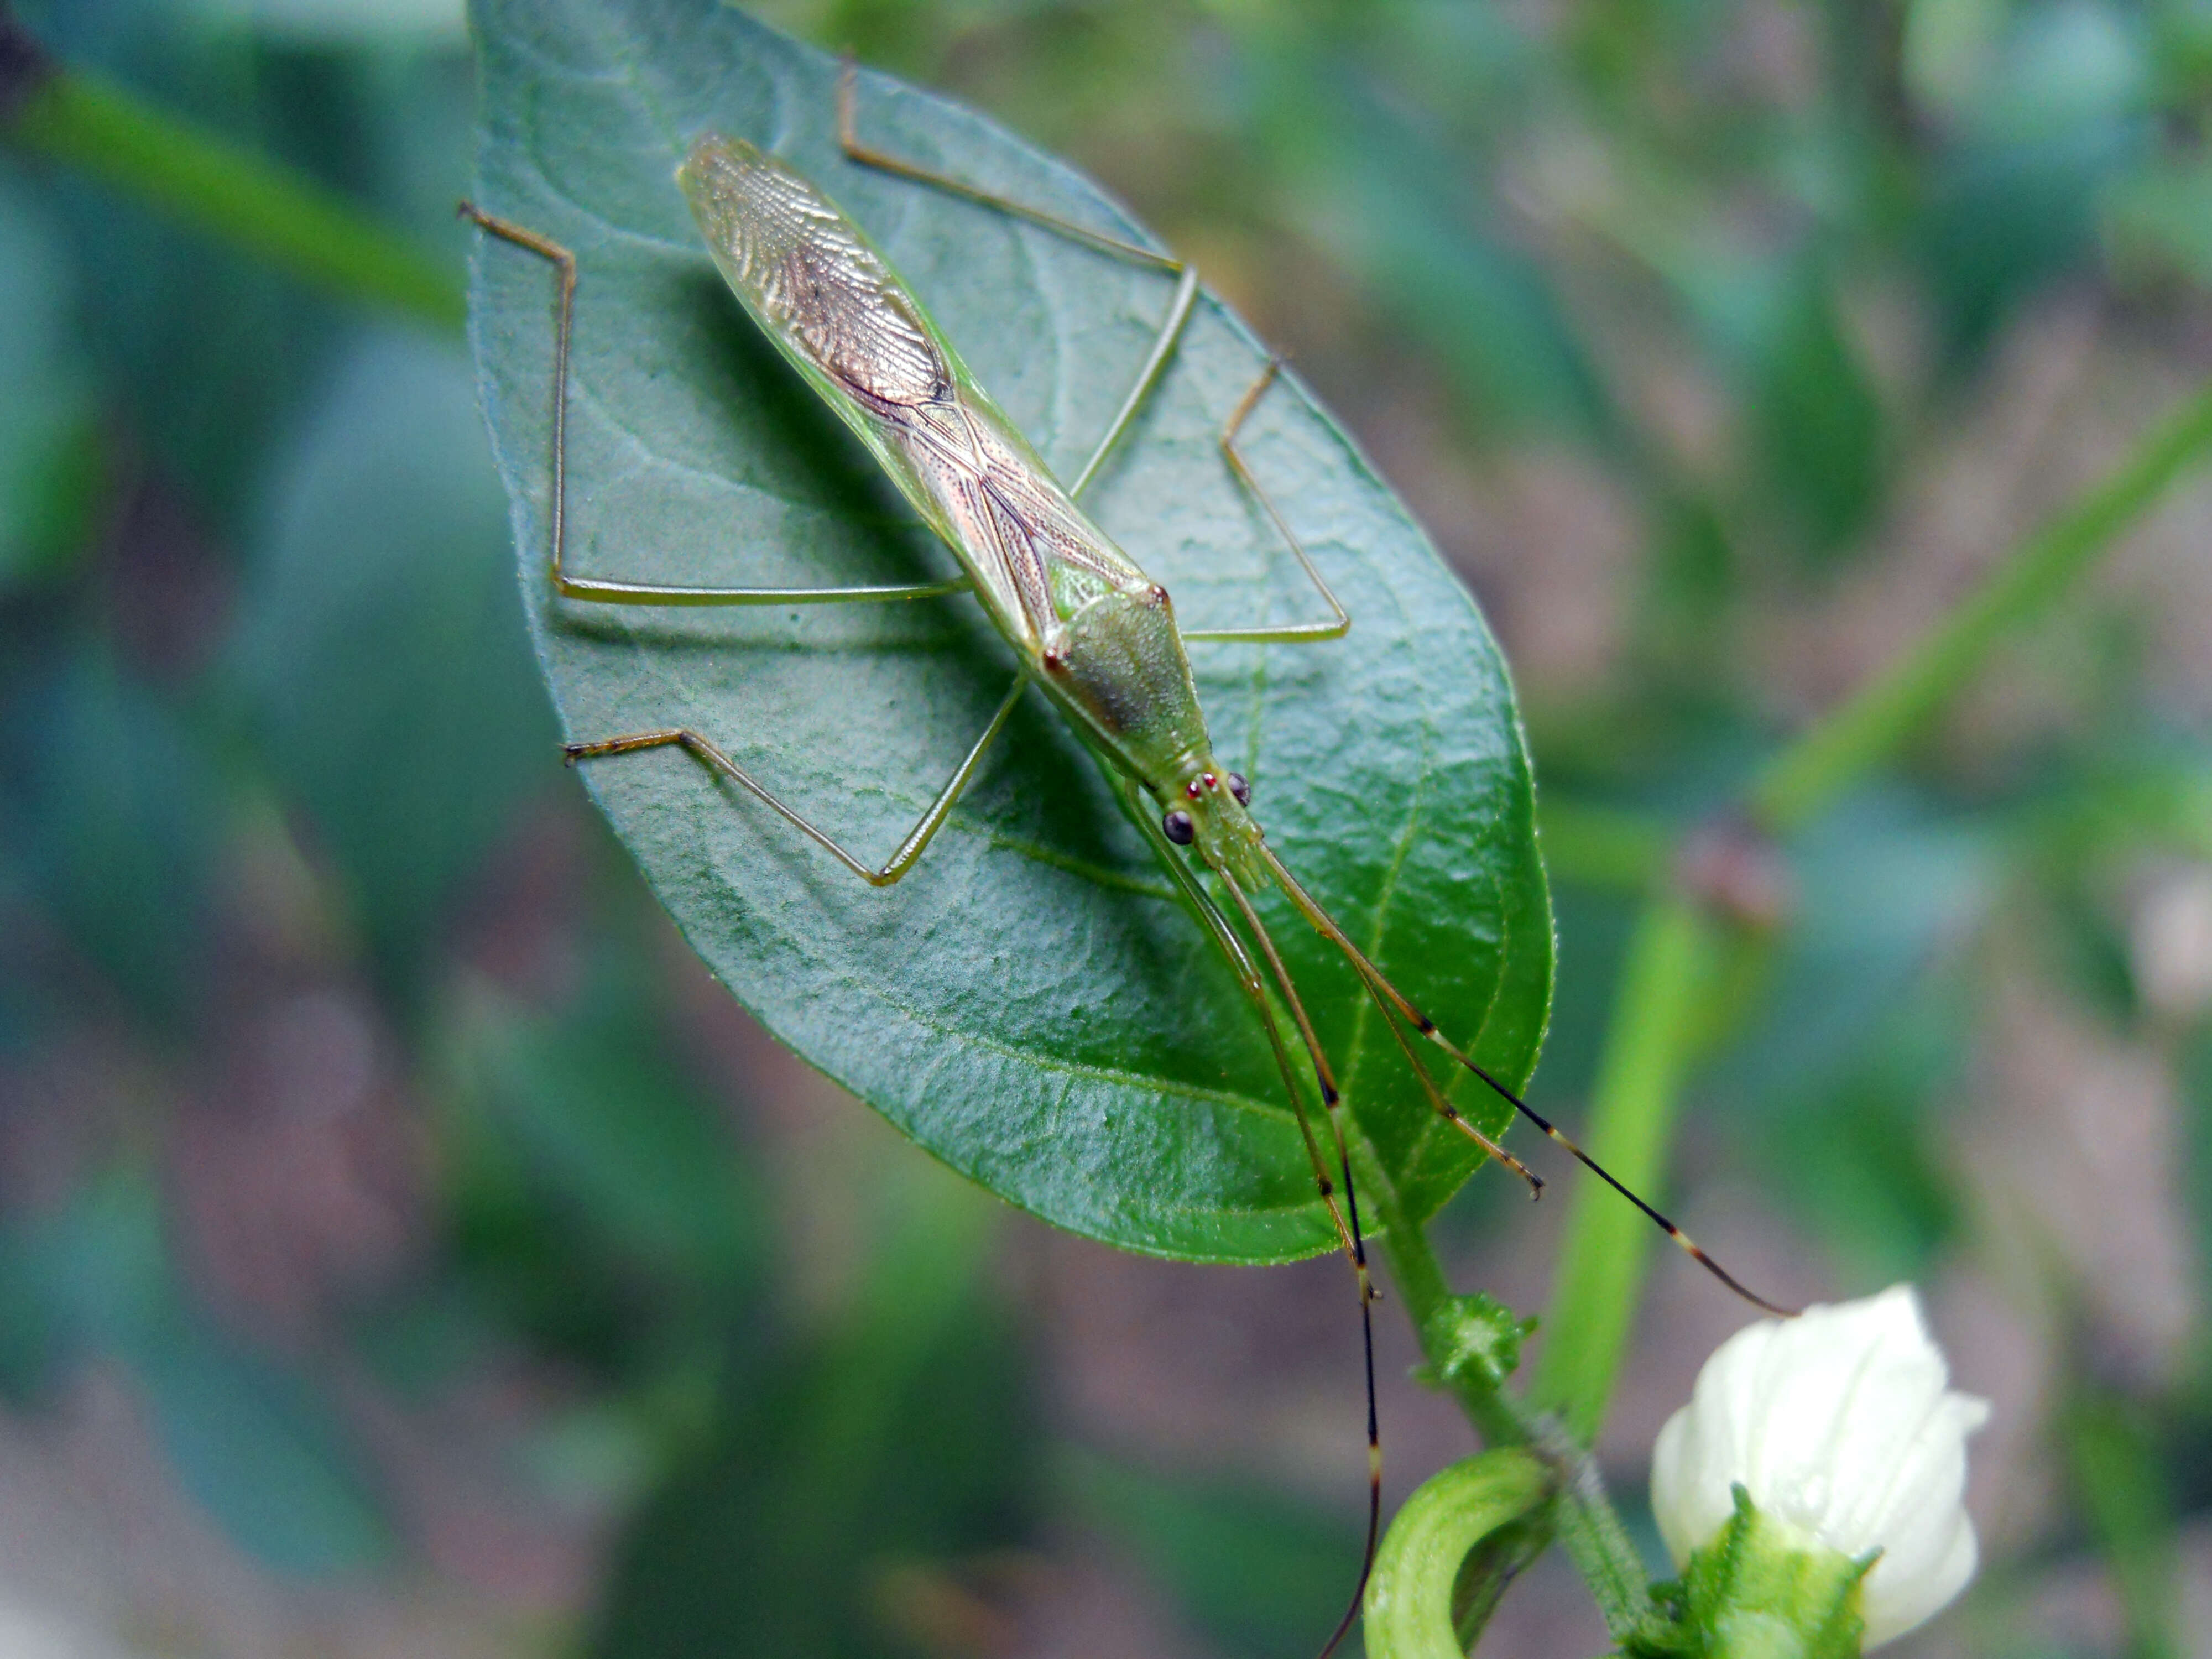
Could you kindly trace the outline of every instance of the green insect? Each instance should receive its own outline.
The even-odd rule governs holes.
[[[1174,280],[1172,296],[1144,364],[1111,424],[1071,485],[1060,484],[1030,442],[975,380],[950,343],[860,227],[797,172],[744,139],[699,136],[676,175],[717,267],[762,332],[875,457],[911,507],[953,551],[963,574],[946,581],[818,589],[689,587],[578,576],[566,568],[567,402],[577,270],[574,255],[546,237],[464,204],[461,212],[487,232],[551,261],[560,277],[554,373],[550,582],[565,599],[623,605],[702,606],[917,601],[972,593],[1017,659],[1018,672],[981,735],[888,860],[871,866],[774,793],[706,735],[685,726],[635,732],[566,745],[575,762],[676,745],[756,799],[867,884],[889,887],[912,870],[952,811],[1025,693],[1040,693],[1095,757],[1167,873],[1233,972],[1271,1049],[1323,1204],[1358,1282],[1366,1352],[1370,1480],[1368,1542],[1360,1588],[1372,1563],[1380,1517],[1380,1445],[1374,1406],[1371,1284],[1335,1078],[1311,1018],[1253,901],[1271,885],[1350,963],[1437,1114],[1539,1191],[1541,1181],[1455,1108],[1417,1058],[1414,1038],[1434,1044],[1620,1191],[1740,1296],[1768,1308],[1451,1041],[1358,947],[1268,846],[1245,780],[1217,759],[1184,648],[1190,641],[1318,644],[1342,637],[1352,622],[1238,451],[1237,434],[1278,375],[1271,362],[1229,415],[1219,438],[1224,463],[1282,536],[1326,613],[1306,621],[1242,629],[1181,629],[1170,594],[1085,514],[1079,501],[1162,379],[1200,293],[1195,272],[1180,261],[1047,215],[868,148],[859,140],[850,65],[839,83],[839,137],[848,159],[1024,218],[1115,257],[1158,268]],[[1361,1600],[1358,1588],[1325,1655],[1347,1630]],[[1322,1108],[1319,1132],[1306,1101],[1310,1087]]]

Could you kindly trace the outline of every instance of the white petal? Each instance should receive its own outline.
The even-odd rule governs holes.
[[[1863,1650],[1869,1650],[1917,1627],[1953,1600],[1972,1578],[1978,1564],[1978,1546],[1972,1523],[1962,1512],[1956,1513],[1954,1528],[1940,1554],[1915,1572],[1884,1572],[1888,1560],[1877,1561],[1863,1589],[1865,1630]]]
[[[1733,1512],[1732,1486],[1741,1482],[1763,1513],[1853,1559],[1880,1552],[1865,1590],[1870,1643],[1903,1632],[1950,1600],[1971,1577],[1976,1561],[1974,1537],[1961,1505],[1966,1477],[1965,1438],[1988,1418],[1987,1402],[1949,1390],[1947,1364],[1929,1334],[1911,1287],[1900,1285],[1861,1301],[1811,1308],[1794,1321],[1757,1322],[1728,1339],[1702,1368],[1690,1403],[1668,1420],[1655,1447],[1651,1497],[1662,1535],[1679,1567],[1723,1527]]]
[[[1660,1431],[1654,1446],[1650,1481],[1650,1503],[1661,1535],[1678,1571],[1685,1566],[1692,1552],[1702,1541],[1705,1530],[1697,1510],[1692,1485],[1686,1474],[1686,1444],[1692,1432],[1692,1407],[1684,1407],[1670,1416]]]

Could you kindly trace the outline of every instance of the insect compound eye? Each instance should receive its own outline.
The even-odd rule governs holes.
[[[1251,786],[1243,775],[1232,772],[1227,775],[1228,785],[1231,793],[1241,805],[1249,806],[1252,794]]]
[[[1191,817],[1186,811],[1177,808],[1167,811],[1163,819],[1163,830],[1169,839],[1177,846],[1189,846],[1194,838],[1194,824]]]

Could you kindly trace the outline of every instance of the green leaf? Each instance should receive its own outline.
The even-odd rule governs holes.
[[[987,1288],[999,1212],[962,1183],[908,1157],[854,1173],[872,1188],[866,1279],[833,1320],[779,1342],[762,1365],[736,1370],[704,1443],[686,1443],[613,1549],[588,1651],[600,1659],[699,1659],[738,1653],[846,1656],[929,1653],[945,1628],[942,1610],[972,1595],[963,1581],[1036,1540],[1040,1421],[1012,1320]]]
[[[303,808],[345,882],[364,933],[387,977],[401,981],[445,924],[455,884],[475,867],[523,800],[557,779],[553,738],[501,558],[498,489],[477,447],[465,366],[446,348],[402,334],[366,334],[340,368],[273,481],[271,509],[246,591],[233,659],[270,769],[289,798]]]
[[[198,1006],[209,935],[209,883],[220,809],[203,746],[173,708],[120,671],[100,642],[82,641],[25,653],[9,667],[21,678],[0,690],[0,738],[15,758],[9,789],[0,799],[0,828],[21,860],[31,891],[64,933],[147,1020],[170,1031],[185,1028]]]
[[[1879,1551],[1856,1560],[1757,1510],[1741,1483],[1735,1487],[1735,1510],[1719,1533],[1694,1552],[1680,1583],[1661,1586],[1666,1615],[1623,1642],[1629,1659],[1859,1659],[1863,1643],[1863,1582]]]
[[[391,1533],[374,1498],[364,1458],[333,1407],[305,1380],[268,1358],[233,1342],[204,1316],[171,1311],[136,1361],[155,1430],[179,1481],[234,1541],[279,1571],[315,1578],[358,1572],[389,1558]]]
[[[1045,1219],[1127,1248],[1193,1259],[1264,1262],[1328,1249],[1333,1236],[1255,1018],[1075,738],[1033,698],[915,873],[889,890],[868,890],[763,810],[672,749],[593,763],[586,781],[660,896],[713,969],[781,1038],[947,1163]],[[952,569],[850,440],[755,332],[714,274],[670,173],[692,136],[711,126],[768,144],[823,186],[876,238],[994,394],[1064,477],[1079,465],[1133,380],[1169,298],[1166,280],[972,203],[845,162],[834,139],[834,61],[706,0],[544,4],[488,0],[475,13],[485,86],[481,203],[573,248],[580,270],[569,451],[572,568],[650,581],[811,585],[909,580]],[[1525,757],[1504,667],[1473,603],[1341,432],[1288,381],[1247,427],[1245,453],[1356,618],[1347,640],[1297,647],[1197,644],[1193,661],[1224,760],[1249,775],[1273,846],[1407,992],[1507,1080],[1530,1072],[1548,1006],[1553,948]],[[549,603],[546,574],[553,283],[549,267],[510,246],[485,244],[473,263],[472,331],[495,452],[508,488],[534,635],[567,731],[579,739],[682,724],[704,730],[798,810],[871,860],[895,847],[982,726],[1015,667],[972,602],[679,612]],[[1173,591],[1188,627],[1311,616],[1319,604],[1223,465],[1215,437],[1266,356],[1236,319],[1207,298],[1161,387],[1089,501],[1104,527]],[[1416,1218],[1434,1212],[1479,1159],[1429,1109],[1351,974],[1270,894],[1264,911],[1313,1012],[1359,1127]],[[1095,187],[955,105],[864,75],[860,118],[871,141],[1042,209],[1142,235]],[[1496,1103],[1462,1087],[1465,1108],[1494,1124]]]
[[[702,1098],[666,1052],[666,1033],[620,1002],[621,992],[595,984],[598,1000],[616,1004],[607,1011],[587,1006],[553,1021],[519,1019],[487,1035],[490,1091],[513,1157],[560,1200],[564,1224],[580,1227],[621,1258],[687,1283],[719,1286],[743,1279],[761,1246],[763,1203],[745,1179],[713,1102]]]
[[[119,1165],[88,1181],[55,1218],[9,1241],[58,1350],[89,1349],[128,1364],[141,1393],[149,1424],[180,1485],[234,1542],[279,1571],[323,1577],[365,1569],[388,1555],[392,1540],[360,1449],[338,1409],[305,1373],[232,1337],[177,1278],[165,1243],[161,1198],[155,1182],[142,1170]]]
[[[10,590],[62,562],[85,541],[98,465],[92,381],[69,325],[70,270],[60,238],[48,216],[9,176],[0,175],[0,380],[12,392],[0,405],[0,591]]]
[[[131,453],[166,481],[183,488],[204,521],[232,532],[250,501],[266,455],[325,361],[337,315],[329,302],[302,289],[295,280],[66,169],[52,172],[49,198],[67,228],[79,336],[99,368],[106,418],[122,426]],[[133,5],[115,9],[58,7],[32,22],[40,40],[71,69],[114,77],[149,103],[251,150],[311,165],[330,155],[315,122],[286,123],[276,92],[284,80],[245,30],[210,27],[198,8]],[[325,94],[316,112],[327,124],[341,104]]]
[[[2104,237],[2115,261],[2137,276],[2171,275],[2201,285],[2212,281],[2212,163],[2199,155],[2180,158],[2154,157],[2145,166],[2112,179],[2101,202]]]
[[[1768,301],[1754,360],[1748,367],[1749,419],[1758,459],[1753,476],[1776,510],[1796,531],[1814,559],[1850,551],[1881,505],[1884,467],[1883,414],[1875,387],[1847,333],[1828,273],[1816,263],[1808,262],[1782,276]]]

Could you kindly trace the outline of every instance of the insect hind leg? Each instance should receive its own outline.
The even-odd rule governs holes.
[[[567,418],[578,271],[574,253],[549,236],[487,212],[465,199],[456,212],[486,233],[549,262],[557,273],[557,303],[553,379],[551,487],[549,574],[556,592],[568,599],[600,603],[664,606],[734,606],[908,601],[936,598],[969,590],[973,584],[966,575],[931,582],[800,588],[701,586],[636,582],[572,575],[566,570],[567,496]]]
[[[921,184],[1027,222],[1112,257],[1158,270],[1177,279],[1174,295],[1141,368],[1102,437],[1067,489],[1070,496],[1079,500],[1130,427],[1165,372],[1196,302],[1200,289],[1195,269],[1182,259],[1033,207],[866,144],[858,135],[856,69],[849,58],[842,64],[837,93],[837,121],[841,149],[852,161]]]
[[[831,854],[850,872],[874,887],[894,885],[910,871],[948,817],[1002,730],[1028,683],[1026,675],[1018,677],[986,727],[936,798],[902,841],[896,851],[880,866],[867,865],[738,765],[720,746],[696,730],[682,727],[660,729],[563,745],[569,763],[662,747],[680,747],[722,776],[742,787]]]

